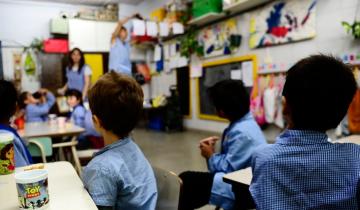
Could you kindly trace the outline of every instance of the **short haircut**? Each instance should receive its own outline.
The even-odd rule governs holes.
[[[127,28],[123,26],[121,26],[121,30],[123,30],[127,32]]]
[[[82,104],[82,94],[79,90],[73,89],[68,89],[65,94],[66,97],[73,96],[78,100],[80,101],[80,104]]]
[[[11,82],[4,80],[0,80],[0,119],[1,121],[5,121],[9,120],[11,116],[13,116],[16,110],[17,99],[18,95],[17,91],[15,87]]]
[[[357,88],[356,82],[353,74],[350,68],[341,61],[331,56],[321,55],[314,55],[301,60],[291,67],[287,73],[285,87],[284,85],[283,95],[286,99],[294,129],[305,130],[325,131],[336,127],[346,114]]]
[[[218,111],[223,111],[226,116],[230,121],[234,121],[240,119],[249,112],[250,100],[249,95],[246,89],[243,84],[240,80],[224,80],[217,83],[213,86],[208,89],[208,93],[211,100],[213,104]]]
[[[138,83],[132,78],[128,76],[111,71],[101,77],[89,91],[89,103],[92,113],[98,117],[105,129],[112,132],[121,138],[126,137],[135,127],[142,113],[143,101],[143,94],[142,89]]]
[[[22,92],[19,96],[18,101],[18,105],[20,109],[24,109],[26,106],[25,101],[27,100],[28,96],[30,93],[31,92],[24,91],[26,92]]]

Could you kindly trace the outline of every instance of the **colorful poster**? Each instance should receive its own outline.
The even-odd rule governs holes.
[[[239,43],[237,46],[231,46],[231,39],[239,37],[239,33],[236,20],[233,18],[223,22],[210,26],[200,31],[198,38],[199,44],[204,47],[204,58],[216,56],[227,55],[234,53],[237,51],[241,40],[238,41]],[[237,38],[240,39],[242,38]]]
[[[316,36],[316,4],[317,0],[289,0],[285,1],[278,1],[253,12],[252,11],[250,22],[250,38],[249,42],[250,48],[256,48],[281,44],[312,38]]]

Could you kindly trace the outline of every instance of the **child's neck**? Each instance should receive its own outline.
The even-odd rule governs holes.
[[[111,132],[106,132],[102,133],[102,135],[104,139],[105,145],[109,145],[120,140],[121,138],[115,134]]]

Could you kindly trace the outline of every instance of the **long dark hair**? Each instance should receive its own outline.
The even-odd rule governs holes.
[[[78,71],[79,75],[82,69],[85,64],[85,60],[83,52],[78,48],[74,48],[69,52],[68,57],[69,55],[69,64],[68,66],[71,70],[72,68],[74,64],[74,63],[71,56],[72,56],[72,54],[76,51],[78,51],[80,54],[80,58],[81,56],[79,64],[79,65]]]

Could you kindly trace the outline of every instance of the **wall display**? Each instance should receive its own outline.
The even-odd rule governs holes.
[[[251,13],[250,26],[250,38],[249,42],[250,48],[255,48],[274,45],[288,43],[313,38],[316,34],[316,6],[317,0],[304,0],[300,1],[296,0],[289,0],[287,1],[277,1]]]
[[[226,121],[226,120],[217,116],[215,107],[212,104],[208,96],[207,91],[208,88],[223,80],[230,79],[232,75],[233,71],[241,71],[240,75],[242,78],[244,74],[244,70],[247,71],[247,69],[243,69],[244,67],[249,66],[248,64],[244,65],[242,64],[250,62],[252,63],[252,79],[255,80],[257,75],[256,70],[257,72],[256,56],[254,55],[245,56],[232,58],[216,61],[205,63],[204,62],[202,70],[203,72],[201,78],[197,78],[197,85],[198,117],[201,119],[222,121]],[[247,87],[250,94],[252,87]]]
[[[233,18],[224,22],[218,23],[207,27],[201,30],[198,36],[198,43],[204,47],[204,58],[216,56],[227,55],[234,53],[237,51],[241,41],[241,37],[238,29],[236,20]]]

